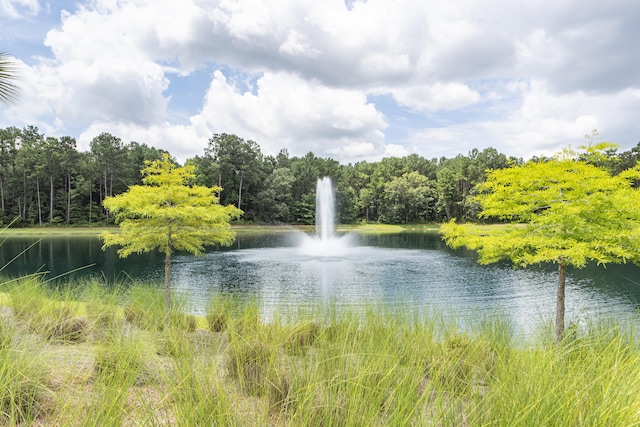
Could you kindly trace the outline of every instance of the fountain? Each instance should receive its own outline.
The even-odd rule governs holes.
[[[316,220],[316,233],[320,240],[326,242],[334,237],[334,198],[331,180],[328,176],[318,180],[316,188],[316,212],[315,216]]]
[[[299,247],[300,253],[306,256],[329,258],[344,256],[350,247],[350,235],[339,236],[335,235],[335,219],[334,196],[331,179],[326,177],[318,180],[316,188],[316,232],[314,236],[304,234],[302,242]]]

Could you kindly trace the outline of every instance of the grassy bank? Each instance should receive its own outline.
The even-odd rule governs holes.
[[[74,227],[57,226],[51,227],[8,228],[1,230],[2,238],[15,237],[28,237],[59,236],[64,237],[97,235],[105,231],[114,232],[118,231],[118,226],[106,227]],[[336,230],[343,232],[372,233],[397,233],[407,231],[433,231],[438,230],[439,224],[390,225],[390,224],[354,224],[350,225],[337,225]],[[232,229],[237,233],[242,234],[257,234],[281,232],[289,232],[297,230],[308,232],[312,232],[316,228],[311,225],[298,225],[294,226],[280,225],[243,225],[232,225]]]
[[[134,286],[125,291],[105,291],[98,283],[77,284],[72,291],[49,291],[33,279],[4,286],[0,318],[0,425],[116,426],[197,425],[351,426],[368,425],[500,425],[517,426],[548,425],[635,426],[640,418],[640,350],[631,330],[625,325],[601,321],[570,333],[563,345],[554,346],[552,331],[542,325],[536,338],[525,345],[512,341],[509,322],[500,317],[481,319],[464,334],[455,322],[439,314],[393,313],[373,305],[364,312],[340,312],[331,305],[293,312],[279,311],[267,325],[260,321],[259,301],[242,301],[229,297],[212,298],[206,319],[184,314],[179,299],[169,322],[164,318],[162,291],[144,286]]]

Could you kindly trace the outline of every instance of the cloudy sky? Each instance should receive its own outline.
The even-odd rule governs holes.
[[[521,157],[557,152],[561,147],[585,144],[584,135],[597,128],[601,136],[628,149],[640,142],[640,4],[635,0],[422,0],[79,0],[75,1],[0,0],[0,50],[13,56],[19,64],[22,95],[18,104],[0,110],[0,127],[35,125],[48,136],[76,136],[80,150],[87,150],[91,139],[103,132],[168,150],[181,161],[202,153],[213,133],[230,133],[258,142],[265,154],[274,154],[286,147],[293,156],[310,152],[346,163],[416,153],[428,158],[466,154],[473,148],[493,147],[506,154]]]

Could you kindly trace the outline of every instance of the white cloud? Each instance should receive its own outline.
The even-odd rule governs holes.
[[[102,133],[106,132],[121,138],[125,144],[133,141],[166,150],[181,162],[197,155],[202,155],[207,144],[208,139],[211,135],[199,134],[194,126],[180,126],[167,124],[147,126],[137,126],[132,124],[99,122],[94,122],[78,136],[78,148],[85,151],[89,150],[91,140]]]
[[[24,90],[20,104],[7,109],[0,120],[5,126],[34,124],[48,132],[100,131],[104,127],[168,144],[184,132],[189,149],[177,143],[171,151],[198,154],[212,132],[230,132],[259,143],[270,154],[286,146],[292,154],[317,153],[347,161],[413,151],[430,157],[437,153],[455,154],[492,145],[508,154],[525,155],[578,140],[596,126],[604,137],[628,145],[636,143],[640,88],[635,41],[640,38],[640,10],[632,0],[613,0],[607,3],[541,0],[537,2],[433,0],[427,3],[408,0],[341,1],[281,0],[276,8],[265,0],[85,0],[64,3],[67,7],[43,41],[53,54],[46,58],[22,54]],[[176,87],[185,85],[194,70],[199,76],[212,72],[208,90],[191,98],[188,111],[178,111]],[[0,17],[20,14],[35,20],[43,17],[37,0],[0,0]],[[180,124],[166,122],[180,116]],[[180,85],[170,83],[183,75]],[[206,81],[194,87],[208,87]]]
[[[0,0],[0,12],[5,15],[13,19],[21,18],[26,15],[36,15],[40,10],[40,5],[38,0]]]
[[[385,146],[384,158],[385,157],[404,157],[410,155],[411,153],[407,148],[401,145],[395,144],[389,144]]]
[[[474,104],[479,101],[480,95],[477,91],[470,89],[467,85],[459,83],[437,83],[433,85],[427,85],[412,87],[405,87],[392,91],[392,95],[398,103],[416,110],[426,110],[430,111],[439,110],[455,110],[464,108]]]
[[[6,109],[4,119],[7,126],[15,126],[22,127],[28,125],[34,125],[48,132],[60,130],[61,120],[56,114],[55,101],[61,94],[63,90],[61,83],[57,75],[57,70],[46,62],[34,67],[30,67],[18,59],[17,73],[19,77],[20,96],[18,102]]]
[[[224,0],[219,3],[220,8],[227,11],[225,22],[231,36],[243,40],[249,40],[269,34],[273,28],[275,23],[273,20],[272,12],[275,8],[269,6],[260,0],[246,0],[240,1],[228,0]]]
[[[220,71],[216,71],[201,112],[192,120],[196,125],[207,128],[214,132],[234,133],[259,142],[266,154],[276,154],[282,147],[287,147],[292,155],[301,155],[311,151],[320,156],[326,153],[338,152],[355,156],[360,153],[374,154],[383,150],[383,130],[386,126],[384,119],[372,104],[368,103],[364,92],[329,88],[314,82],[306,81],[295,75],[283,73],[266,73],[257,82],[257,93],[240,92]]]
[[[280,46],[279,51],[283,54],[293,56],[300,56],[317,57],[321,53],[319,49],[314,48],[311,41],[303,34],[293,29],[291,29],[285,41]]]
[[[454,156],[458,154],[465,154],[472,148],[480,148],[493,147],[508,155],[526,158],[536,155],[550,155],[569,145],[576,147],[584,143],[584,135],[590,134],[592,129],[597,129],[604,138],[630,148],[636,141],[618,140],[629,132],[628,126],[640,112],[640,89],[626,90],[615,95],[579,93],[568,95],[558,95],[550,91],[547,82],[533,81],[525,90],[520,108],[504,119],[492,121],[483,120],[444,127],[421,130],[412,135],[413,151],[428,156]]]

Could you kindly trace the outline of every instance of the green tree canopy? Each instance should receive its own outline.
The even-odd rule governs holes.
[[[168,154],[164,154],[162,160],[150,161],[142,171],[143,177],[143,185],[133,185],[125,193],[104,199],[103,205],[114,215],[116,223],[120,225],[120,233],[106,232],[100,235],[104,242],[103,249],[112,246],[120,246],[118,253],[122,258],[134,253],[142,253],[156,249],[165,254],[165,302],[168,310],[170,306],[170,265],[171,255],[174,250],[186,251],[196,255],[202,254],[206,246],[217,244],[228,245],[234,241],[234,234],[230,229],[229,221],[233,218],[239,216],[242,212],[234,206],[221,206],[216,195],[220,191],[219,187],[206,187],[189,184],[195,179],[193,166],[179,167],[171,161]]]
[[[541,263],[557,263],[559,270],[556,316],[556,340],[560,341],[564,332],[564,307],[566,266],[582,268],[590,261],[599,264],[637,262],[640,258],[640,190],[634,188],[634,181],[640,178],[640,170],[638,166],[614,177],[597,166],[580,161],[558,159],[545,162],[532,162],[506,169],[495,170],[489,173],[487,181],[479,185],[475,200],[481,207],[480,217],[497,219],[514,224],[506,227],[484,227],[472,224],[460,225],[452,221],[442,226],[441,230],[448,245],[454,248],[465,246],[479,253],[479,262],[486,265],[506,258],[518,267]]]

